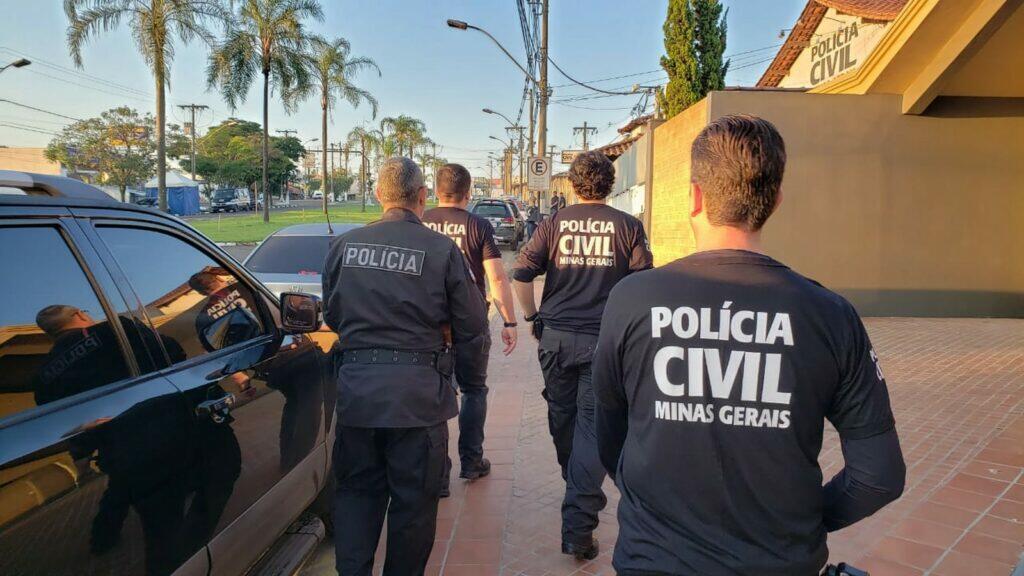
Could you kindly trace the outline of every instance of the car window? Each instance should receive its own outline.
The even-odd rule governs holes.
[[[331,238],[330,236],[272,236],[263,242],[254,252],[246,262],[246,267],[254,273],[278,273],[317,276],[321,274]]]
[[[514,217],[518,219],[520,217],[520,213],[518,208],[516,204],[514,203],[509,203],[509,205],[514,215]]]
[[[498,217],[503,218],[509,215],[508,210],[504,204],[485,203],[483,204],[477,204],[474,208],[473,212],[479,216],[488,217]]]
[[[267,322],[261,320],[255,293],[219,263],[190,243],[170,234],[144,229],[121,227],[99,227],[97,231],[115,258],[142,302],[172,361],[178,362],[247,341],[266,333]]]
[[[110,384],[131,376],[119,339],[82,268],[56,227],[0,227],[0,266],[5,272],[0,275],[0,367],[0,418]]]

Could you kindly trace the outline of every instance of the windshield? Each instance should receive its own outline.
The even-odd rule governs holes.
[[[213,198],[215,200],[232,200],[235,196],[235,192],[232,190],[219,190],[214,193]]]
[[[330,236],[274,236],[269,238],[258,247],[246,264],[247,268],[256,273],[272,273],[295,274],[317,276],[321,274],[331,238]]]
[[[504,218],[509,216],[506,206],[502,204],[496,204],[489,203],[485,204],[479,204],[474,207],[473,212],[478,215],[485,217],[495,217]]]

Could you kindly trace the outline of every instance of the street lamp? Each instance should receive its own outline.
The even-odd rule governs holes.
[[[494,110],[485,107],[482,111],[488,114],[498,115],[499,116],[508,122],[510,127],[516,127],[517,125],[515,122],[511,121],[508,117],[501,113]]]
[[[467,23],[468,22],[452,19],[447,19],[447,25],[453,29],[464,30],[470,29],[478,31],[485,35],[501,49],[504,54],[520,69],[533,84],[540,88],[540,84],[519,62],[497,39],[484,29]]]
[[[32,62],[24,58],[20,58],[4,66],[0,67],[0,73],[11,67],[18,68],[24,67],[30,65]]]

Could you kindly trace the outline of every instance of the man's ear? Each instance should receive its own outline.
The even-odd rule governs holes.
[[[691,207],[690,212],[690,217],[697,217],[703,210],[703,194],[699,184],[695,182],[691,182],[690,191],[690,203]]]
[[[427,190],[426,186],[422,186],[419,190],[418,197],[418,206],[425,207],[428,194],[428,190]]]
[[[374,195],[381,206],[383,206],[384,202],[382,200],[379,186],[374,188]]]

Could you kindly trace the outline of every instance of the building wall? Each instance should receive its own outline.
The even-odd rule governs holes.
[[[669,121],[655,129],[654,156],[653,162],[654,170],[651,213],[651,228],[649,238],[657,266],[689,254],[694,250],[694,243],[689,221],[690,144],[707,122],[709,100],[705,99],[677,115]]]
[[[837,12],[834,8],[829,8],[808,45],[800,54],[794,62],[786,76],[780,82],[778,87],[789,88],[807,88],[816,86],[840,75],[856,69],[878,43],[885,31],[891,23],[866,20],[859,17]]]
[[[900,97],[884,95],[841,96],[778,92],[715,92],[706,100],[709,119],[735,113],[755,114],[773,121],[786,140],[788,159],[781,208],[764,229],[766,251],[793,268],[850,298],[863,314],[913,316],[1024,316],[1024,151],[1024,99],[941,98],[923,116],[901,115]],[[678,159],[687,150],[699,126],[694,117],[677,116],[656,131],[654,249],[659,263],[692,249],[681,237],[676,219],[687,198],[685,180],[690,175],[685,161]]]
[[[43,157],[44,148],[4,147],[0,147],[0,170],[13,170],[17,171],[53,175],[62,175],[62,170],[59,163],[52,162]]]

